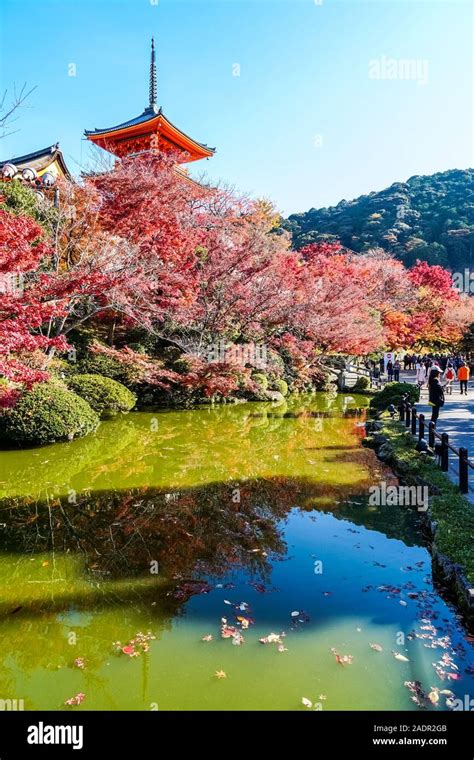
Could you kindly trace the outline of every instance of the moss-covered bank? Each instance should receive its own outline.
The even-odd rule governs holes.
[[[394,470],[405,485],[427,486],[430,494],[428,511],[419,513],[425,529],[433,560],[433,568],[452,594],[470,625],[474,625],[474,506],[460,493],[458,489],[439,468],[433,458],[427,453],[419,453],[416,449],[416,440],[407,429],[398,422],[383,416],[378,420],[367,422],[368,435],[364,444],[374,448],[378,456]]]

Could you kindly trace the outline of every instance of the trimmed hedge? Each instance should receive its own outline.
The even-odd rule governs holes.
[[[104,377],[94,374],[72,375],[67,381],[69,388],[88,403],[92,408],[96,412],[101,416],[105,416],[114,415],[121,412],[128,412],[135,406],[136,400],[135,395],[122,384],[108,377]]]
[[[371,399],[370,406],[378,410],[382,410],[387,408],[391,404],[397,407],[401,402],[405,394],[410,403],[416,403],[419,399],[420,392],[418,386],[412,384],[395,382],[393,383],[387,383],[382,390]]]
[[[269,381],[268,383],[268,378],[262,373],[255,373],[253,374],[252,375],[252,379],[259,387],[261,391],[265,391],[268,389]]]
[[[40,383],[24,393],[13,408],[6,413],[3,420],[2,431],[8,441],[16,444],[29,445],[40,445],[82,437],[95,430],[99,424],[99,418],[87,402],[68,389],[53,383]]]
[[[370,381],[368,377],[364,376],[359,376],[355,384],[352,389],[354,391],[364,391],[368,389],[370,385]]]
[[[286,381],[282,379],[278,379],[274,381],[273,385],[275,390],[279,391],[283,396],[287,396],[288,394],[288,385]]]
[[[133,386],[137,381],[137,376],[134,368],[124,364],[112,357],[97,353],[89,353],[86,357],[77,363],[74,374],[79,375],[92,374],[110,378],[128,387]]]

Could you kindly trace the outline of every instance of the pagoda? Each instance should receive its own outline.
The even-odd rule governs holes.
[[[149,85],[149,104],[139,116],[117,125],[105,129],[85,130],[85,135],[87,139],[120,159],[126,156],[134,155],[145,151],[164,152],[172,154],[178,164],[186,163],[211,157],[216,150],[198,142],[176,127],[164,114],[161,108],[157,104],[157,77],[154,39],[152,37]]]

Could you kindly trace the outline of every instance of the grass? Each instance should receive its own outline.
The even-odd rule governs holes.
[[[418,453],[415,448],[416,442],[412,435],[399,422],[383,419],[384,427],[381,431],[394,451],[394,460],[401,462],[407,482],[414,480],[426,482],[431,488],[433,495],[430,500],[431,519],[437,524],[433,543],[439,553],[444,555],[452,562],[461,566],[469,582],[474,584],[474,506],[459,491],[457,487],[440,469],[434,460]]]

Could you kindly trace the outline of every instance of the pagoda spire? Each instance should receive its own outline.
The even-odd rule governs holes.
[[[155,46],[155,42],[152,36],[151,45],[151,60],[150,65],[149,88],[149,108],[153,110],[157,110],[157,74],[156,69]]]

